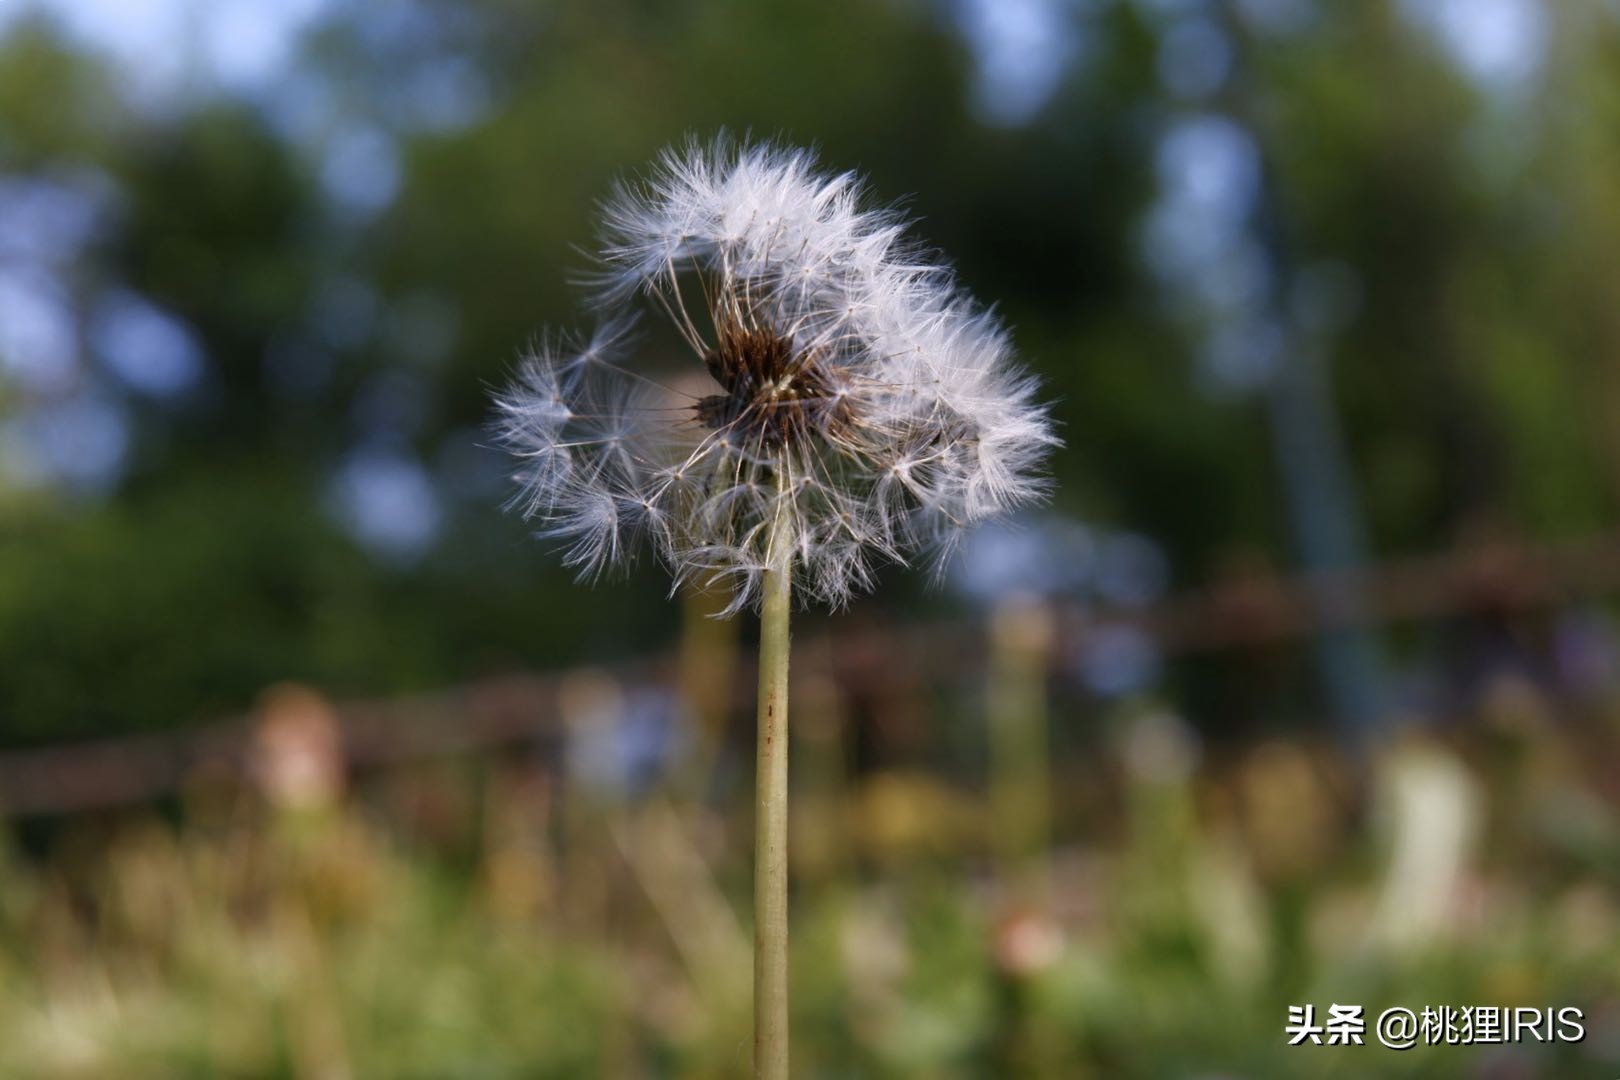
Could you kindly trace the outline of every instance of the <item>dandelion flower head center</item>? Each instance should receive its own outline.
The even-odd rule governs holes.
[[[701,398],[693,408],[701,424],[736,440],[740,445],[770,450],[809,442],[815,436],[830,437],[849,425],[850,413],[849,395],[838,391],[838,372],[830,370],[819,349],[796,349],[793,343],[769,326],[752,326],[722,321],[716,333],[717,343],[703,354],[705,367],[724,392]]]

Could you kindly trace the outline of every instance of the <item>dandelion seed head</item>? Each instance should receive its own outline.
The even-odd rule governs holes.
[[[511,385],[497,397],[496,431],[516,463],[514,507],[564,544],[564,560],[586,578],[617,568],[647,542],[681,582],[730,581],[734,611],[754,603],[764,573],[790,566],[801,595],[836,607],[872,586],[878,564],[944,559],[973,525],[1036,500],[1047,491],[1041,465],[1057,439],[1033,378],[1014,365],[1009,338],[997,319],[961,292],[950,273],[906,239],[904,222],[891,210],[870,207],[854,174],[825,173],[806,150],[722,142],[667,152],[644,181],[622,186],[606,206],[600,270],[592,285],[602,324],[586,341],[545,338],[523,359]],[[645,313],[670,321],[708,382],[698,393],[642,369],[632,330]]]

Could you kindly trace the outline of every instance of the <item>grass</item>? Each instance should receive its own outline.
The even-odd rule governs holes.
[[[792,1014],[795,1076],[951,1077],[960,1076],[1166,1077],[1604,1075],[1617,1068],[1620,950],[1613,806],[1544,764],[1572,756],[1545,732],[1539,744],[1471,766],[1469,755],[1426,742],[1390,750],[1363,785],[1331,782],[1332,754],[1289,742],[1249,746],[1222,767],[1160,771],[1128,755],[1091,773],[1107,812],[1048,852],[1046,900],[998,882],[980,796],[916,772],[846,778],[840,799],[801,784],[798,829],[816,832],[795,869]],[[195,793],[175,809],[65,822],[0,863],[0,1075],[20,1077],[745,1077],[751,1059],[747,815],[656,793],[620,800],[557,785],[525,762],[481,759],[367,777],[334,803],[278,809],[248,791]],[[1388,1005],[1576,1005],[1587,1011],[1584,1043],[1415,1048],[1285,1046],[1288,1005],[1364,1004],[1370,1019]],[[1400,850],[1439,844],[1411,865],[1455,870],[1397,882]],[[1433,832],[1454,813],[1462,827]]]

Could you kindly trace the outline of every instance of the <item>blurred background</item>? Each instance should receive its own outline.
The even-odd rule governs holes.
[[[508,514],[506,466],[486,445],[490,393],[545,326],[575,326],[597,199],[669,143],[726,129],[817,145],[830,166],[860,169],[1010,322],[1063,427],[1052,506],[978,535],[939,588],[899,569],[845,614],[800,616],[794,664],[794,1061],[801,1076],[1612,1076],[1620,1066],[1620,520],[1620,6],[1610,0],[718,0],[479,0],[2,0],[0,26],[0,1074],[23,1077],[698,1077],[746,1075],[750,1049],[751,620],[713,621],[720,597],[669,596],[656,565],[586,591]],[[1582,1007],[1586,1039],[1415,1048],[1285,1045],[1289,1005],[1402,1007]]]

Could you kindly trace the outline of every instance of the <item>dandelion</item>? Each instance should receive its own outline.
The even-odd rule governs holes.
[[[607,206],[600,270],[594,282],[601,327],[584,341],[547,340],[524,360],[515,383],[498,398],[498,435],[519,463],[516,506],[564,546],[564,560],[586,580],[623,565],[649,546],[670,569],[675,584],[729,580],[734,596],[726,614],[754,606],[761,616],[760,712],[756,841],[756,1072],[775,1077],[786,1072],[786,695],[788,619],[792,593],[837,608],[871,585],[879,563],[943,562],[970,526],[1037,499],[1047,488],[1039,466],[1056,440],[1032,378],[1016,367],[1001,323],[957,288],[951,272],[905,238],[905,222],[892,210],[870,207],[854,174],[824,173],[806,150],[722,143],[667,152],[643,183],[623,186]],[[706,392],[682,395],[635,359],[637,315],[650,310],[666,319],[701,366]]]

